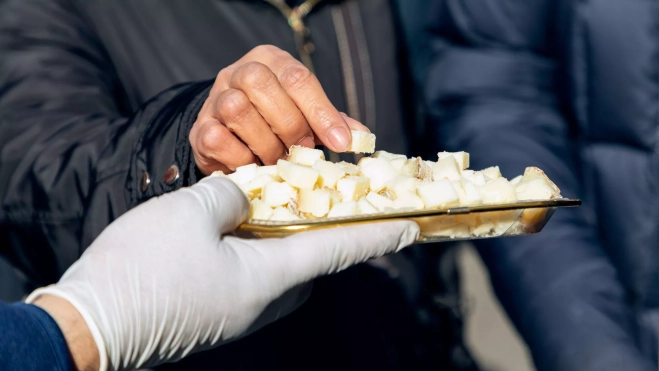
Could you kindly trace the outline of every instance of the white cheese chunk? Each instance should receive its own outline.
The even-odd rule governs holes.
[[[361,131],[351,130],[352,140],[349,148],[346,152],[363,153],[373,153],[375,150],[375,146],[376,138],[374,134],[366,132]]]
[[[456,161],[461,171],[469,168],[469,153],[462,151],[459,152],[438,152],[438,161],[449,157],[453,157]]]
[[[314,165],[317,160],[325,160],[324,152],[321,150],[294,145],[292,145],[289,150],[288,161],[293,163],[302,165],[310,167]]]
[[[359,209],[356,201],[348,201],[346,202],[337,204],[333,206],[328,215],[329,218],[336,217],[343,217],[357,215],[359,214]]]
[[[488,182],[484,185],[480,186],[479,191],[484,204],[489,204],[508,203],[517,201],[516,189],[504,178],[499,178],[495,179]]]
[[[516,188],[516,192],[518,200],[547,200],[561,196],[555,192],[554,188],[543,179],[541,178],[536,178],[529,181],[521,182]]]
[[[251,219],[266,220],[270,219],[273,213],[273,209],[260,199],[255,199],[250,202],[250,211],[249,218]]]
[[[312,167],[319,172],[319,177],[318,181],[320,187],[335,188],[337,181],[345,176],[346,172],[338,165],[328,161],[321,160],[317,160]]]
[[[397,159],[407,160],[407,157],[404,155],[395,154],[380,150],[381,151],[377,151],[370,157],[375,158],[382,158],[389,161]]]
[[[523,175],[519,175],[511,180],[510,181],[511,184],[516,187],[520,184],[523,178]]]
[[[275,165],[270,165],[268,166],[258,166],[256,170],[256,174],[257,176],[262,175],[268,175],[275,176],[277,173],[277,166]]]
[[[480,172],[485,176],[491,180],[493,180],[501,177],[501,173],[499,167],[497,166],[493,166],[482,170]]]
[[[344,202],[352,200],[357,200],[369,192],[369,186],[370,182],[369,178],[365,177],[349,176],[338,180],[336,189],[342,194],[342,201]]]
[[[449,156],[439,160],[433,165],[432,170],[434,180],[446,179],[451,180],[461,180],[461,170],[457,162],[453,156]]]
[[[261,192],[261,198],[268,206],[273,207],[282,206],[288,204],[292,200],[297,200],[297,191],[287,183],[281,183],[273,182],[265,185]]]
[[[385,197],[373,192],[369,192],[366,197],[367,200],[379,211],[384,211],[388,208],[393,208],[393,201]]]
[[[424,203],[426,208],[440,208],[458,206],[459,204],[459,197],[450,181],[446,179],[442,179],[437,181],[422,184],[417,187],[417,194],[420,196]]]
[[[396,193],[396,198],[393,202],[393,209],[406,209],[419,210],[424,208],[424,203],[422,199],[414,192],[407,191],[405,192],[400,192]]]
[[[485,177],[482,173],[478,171],[468,170],[463,170],[462,175],[463,178],[468,180],[478,186],[483,185],[487,182],[486,181]]]
[[[477,186],[470,181],[466,179],[462,179],[461,182],[462,188],[465,193],[465,198],[461,200],[461,205],[466,206],[472,206],[481,204],[483,201]]]
[[[279,207],[275,208],[271,217],[270,216],[270,220],[275,221],[292,221],[301,220],[301,218],[294,214],[286,208],[282,207]]]
[[[421,181],[409,175],[402,174],[387,182],[386,186],[387,190],[395,196],[400,192],[409,192],[416,193],[416,189],[419,184],[421,184]]]
[[[277,174],[288,183],[292,186],[303,189],[313,188],[317,181],[320,174],[318,170],[289,162],[285,160],[278,160],[277,165]]]
[[[270,175],[259,175],[247,183],[240,186],[243,191],[248,197],[250,199],[252,199],[260,197],[263,187],[267,184],[275,181],[274,177]]]
[[[301,189],[298,194],[297,206],[297,210],[301,212],[310,214],[318,218],[323,217],[329,213],[330,209],[330,202],[331,194],[329,191],[322,189],[315,190],[307,189]]]
[[[238,167],[234,173],[228,175],[227,177],[233,181],[238,185],[244,184],[254,179],[257,175],[257,170],[258,166],[255,164],[251,164]]]
[[[346,173],[350,175],[356,176],[361,174],[361,171],[360,167],[354,164],[343,161],[336,164],[339,167]]]
[[[403,167],[407,162],[408,161],[406,157],[404,156],[401,158],[397,158],[389,160],[390,165],[400,173]]]
[[[399,173],[390,165],[388,161],[382,158],[375,158],[362,167],[362,174],[370,179],[370,190],[374,192],[378,192],[383,189],[384,189],[387,182],[395,178]]]
[[[357,202],[360,214],[372,214],[380,212],[365,198],[367,197],[361,197]]]

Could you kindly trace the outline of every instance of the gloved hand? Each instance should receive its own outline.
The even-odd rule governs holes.
[[[191,353],[215,347],[254,331],[296,309],[309,295],[310,281],[319,276],[334,273],[366,260],[396,251],[414,242],[420,231],[414,222],[400,221],[308,232],[281,239],[247,240],[225,235],[246,219],[248,212],[248,201],[239,189],[229,180],[222,178],[208,178],[195,185],[151,200],[125,214],[108,226],[57,284],[37,290],[28,297],[28,303],[43,294],[58,296],[70,302],[80,313],[89,327],[99,350],[102,369],[125,369],[145,367],[179,359]]]

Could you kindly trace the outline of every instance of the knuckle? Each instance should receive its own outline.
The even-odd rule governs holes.
[[[267,66],[259,62],[249,62],[240,67],[238,74],[238,78],[242,86],[248,86],[257,88],[271,85],[274,81],[274,76]]]
[[[273,45],[269,44],[262,44],[264,45],[255,46],[257,47],[253,48],[251,52],[261,55],[273,54],[277,54],[283,51],[279,48]]]
[[[234,90],[230,90],[225,93],[220,100],[219,105],[219,112],[222,119],[228,121],[234,121],[248,115],[252,107],[251,103],[245,94],[240,91]]]
[[[313,75],[309,69],[301,65],[291,64],[284,68],[282,71],[280,79],[282,86],[287,90],[296,90],[302,87],[309,82]]]
[[[214,152],[217,148],[222,148],[222,144],[226,139],[226,133],[220,125],[222,125],[218,123],[208,125],[200,134],[199,140],[200,144],[200,150],[202,153],[202,155],[208,152]]]

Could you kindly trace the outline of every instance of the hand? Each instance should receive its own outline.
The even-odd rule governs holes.
[[[249,203],[239,188],[226,178],[205,178],[198,184],[151,200],[121,216],[104,231],[55,285],[35,291],[27,300],[31,301],[43,294],[61,297],[75,306],[87,323],[99,348],[101,362],[109,363],[111,369],[140,368],[177,360],[191,353],[214,347],[252,332],[289,313],[303,303],[309,295],[310,287],[307,283],[319,276],[334,273],[366,260],[397,251],[413,242],[418,237],[418,227],[414,222],[398,221],[307,232],[280,239],[247,240],[223,235],[234,230],[247,216]]]
[[[302,64],[285,51],[273,46],[265,45],[255,48],[235,63],[220,71],[190,133],[189,139],[197,166],[206,176],[217,169],[229,173],[237,167],[259,161],[265,165],[275,164],[278,159],[285,158],[288,148],[292,145],[312,147],[316,144],[324,144],[334,152],[344,152],[351,143],[350,129],[368,131],[365,126],[341,113],[333,106],[324,92],[317,78]]]

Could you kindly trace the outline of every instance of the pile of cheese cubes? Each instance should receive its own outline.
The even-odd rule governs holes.
[[[381,151],[376,152],[370,157],[363,157],[357,165],[345,162],[333,163],[325,160],[324,151],[298,146],[291,146],[287,160],[278,160],[277,165],[267,166],[248,165],[237,168],[234,173],[227,175],[217,172],[212,175],[228,177],[243,190],[250,200],[250,220],[291,221],[305,219],[342,217],[358,215],[491,204],[501,204],[525,200],[545,200],[560,197],[560,191],[539,168],[530,167],[521,175],[509,181],[501,175],[497,166],[477,171],[469,170],[469,154],[465,152],[439,152],[437,161],[426,161]],[[356,143],[353,151],[373,153],[375,138],[369,133],[367,145]],[[353,132],[354,138],[364,137],[359,132]]]

